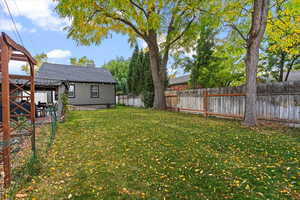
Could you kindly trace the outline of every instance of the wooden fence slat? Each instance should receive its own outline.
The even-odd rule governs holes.
[[[243,118],[245,110],[245,89],[244,85],[239,87],[217,88],[200,89],[180,91],[166,91],[166,100],[168,108],[184,112],[202,113],[206,116],[213,116],[239,118]],[[259,119],[274,121],[281,121],[287,123],[296,124],[300,125],[300,82],[284,83],[258,84],[258,90],[257,104],[257,114]],[[143,103],[140,97],[128,96],[124,95],[117,98],[118,102],[129,106],[143,106]]]

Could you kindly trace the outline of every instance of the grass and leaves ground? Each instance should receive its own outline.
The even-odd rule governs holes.
[[[55,141],[50,150],[39,153],[42,160],[42,166],[38,176],[34,176],[30,183],[24,184],[23,189],[30,188],[27,192],[28,199],[153,199],[296,199],[300,199],[300,129],[272,128],[260,128],[250,129],[240,126],[241,122],[217,119],[206,119],[197,115],[121,107],[111,109],[92,111],[75,111],[71,112],[67,121],[60,125]]]

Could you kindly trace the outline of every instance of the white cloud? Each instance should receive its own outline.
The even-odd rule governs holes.
[[[15,0],[15,4],[13,1],[8,1],[8,4],[10,8],[13,15],[17,17],[22,16],[20,17],[25,17],[30,20],[32,21],[32,23],[46,30],[61,31],[63,27],[65,27],[68,23],[66,19],[62,19],[58,17],[54,10],[55,6],[55,4],[53,0]],[[5,12],[7,13],[7,11],[5,8]],[[4,5],[1,6],[4,7]]]
[[[22,72],[21,66],[25,64],[26,64],[26,62],[16,61],[10,61],[9,64],[9,73],[12,74],[24,74],[22,75],[26,74],[23,70]]]
[[[15,30],[14,27],[13,23],[9,20],[11,19],[5,18],[0,18],[0,31],[13,31]],[[16,26],[18,30],[22,30],[23,27],[22,26],[20,23],[16,23]]]
[[[69,50],[55,49],[47,53],[48,58],[53,59],[59,59],[69,57],[71,56],[71,52]]]

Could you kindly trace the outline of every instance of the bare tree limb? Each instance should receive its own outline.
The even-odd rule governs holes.
[[[174,13],[172,16],[169,24],[168,27],[166,42],[167,43],[169,42],[170,38],[170,34],[174,29],[173,25],[174,23]],[[170,46],[166,46],[166,48],[164,50],[164,54],[162,60],[162,66],[166,66],[167,64],[168,59],[169,55]]]
[[[146,35],[141,32],[134,24],[127,20],[116,15],[116,16],[110,14],[105,12],[105,9],[96,4],[95,5],[98,9],[97,8],[96,12],[103,12],[103,14],[107,17],[117,21],[121,22],[126,25],[130,27],[134,32],[144,39],[147,40],[147,39]]]
[[[241,37],[243,40],[247,42],[247,40],[248,40],[246,36],[244,36],[244,35],[235,24],[230,24],[227,26],[229,26],[235,30],[236,32],[237,30],[237,32]]]
[[[170,44],[166,44],[170,47],[184,35],[187,30],[188,32],[188,30],[196,18],[195,14],[193,17],[189,22],[185,28],[175,39],[170,42],[168,43]]]
[[[111,18],[119,21],[122,22],[130,27],[140,36],[144,39],[146,40],[146,35],[145,35],[141,32],[139,31],[137,27],[127,20],[123,19],[123,18],[111,16],[106,16]]]
[[[298,56],[295,56],[289,65],[288,70],[285,77],[285,81],[287,81],[291,70],[292,70],[293,66],[295,62],[300,56],[300,55],[296,55]]]
[[[149,16],[146,11],[143,7],[139,5],[135,2],[133,0],[129,0],[132,5],[133,5],[144,13],[145,17],[148,18]]]

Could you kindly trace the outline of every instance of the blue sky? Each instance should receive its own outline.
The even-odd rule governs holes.
[[[49,62],[69,64],[69,57],[79,57],[86,56],[94,60],[97,66],[100,66],[118,56],[122,56],[126,58],[130,57],[133,50],[128,43],[126,35],[114,34],[112,38],[103,40],[101,44],[97,46],[79,46],[71,39],[67,39],[67,35],[63,28],[68,25],[68,21],[58,17],[54,10],[55,5],[52,0],[7,0],[7,2],[16,22],[16,24],[26,48],[34,55],[42,52],[47,54],[49,58]],[[20,44],[20,40],[17,37],[14,31],[13,25],[8,14],[4,0],[0,0],[0,32],[5,32],[16,41]],[[16,74],[22,74],[19,66],[23,64],[19,62],[10,62],[10,72]]]

